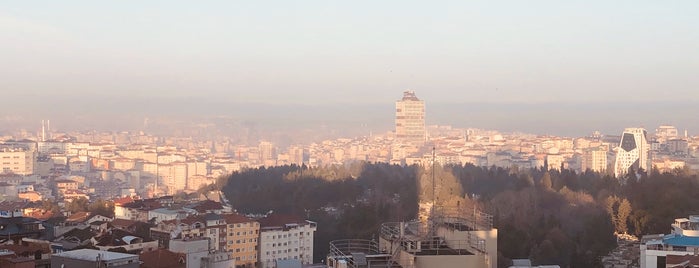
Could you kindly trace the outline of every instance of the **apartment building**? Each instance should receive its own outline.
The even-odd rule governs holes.
[[[313,260],[313,237],[317,227],[316,222],[307,221],[295,216],[273,214],[259,220],[260,224],[260,246],[259,255],[260,267],[267,268],[276,268],[279,261],[290,260],[297,260],[303,264],[312,264]]]
[[[0,171],[3,173],[12,173],[22,175],[30,175],[34,173],[34,169],[37,156],[35,151],[26,150],[22,148],[2,148],[0,151]]]
[[[236,264],[236,267],[256,267],[258,262],[258,247],[260,231],[260,223],[244,216],[234,213],[230,214],[222,214],[227,224],[227,234],[226,250],[230,253]]]

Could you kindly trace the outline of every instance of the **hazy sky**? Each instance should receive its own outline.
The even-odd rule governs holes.
[[[699,101],[699,1],[332,1],[4,1],[0,7],[0,85],[4,96],[63,95],[170,97],[208,96],[239,101],[290,103],[325,102],[392,103],[408,88],[416,90],[419,97],[430,102],[604,102],[622,99],[629,101]]]

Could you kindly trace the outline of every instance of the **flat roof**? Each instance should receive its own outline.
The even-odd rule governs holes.
[[[78,249],[80,250],[67,251],[60,253],[51,255],[73,259],[92,261],[95,261],[98,255],[101,255],[101,259],[106,261],[135,258],[138,259],[138,255],[121,253],[115,252],[103,251],[91,249]]]
[[[694,237],[678,235],[670,234],[672,235],[668,235],[663,238],[663,243],[674,246],[699,246],[699,237]]]

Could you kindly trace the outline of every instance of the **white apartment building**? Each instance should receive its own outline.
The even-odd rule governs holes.
[[[260,219],[260,247],[258,259],[261,267],[266,268],[272,268],[277,267],[277,262],[285,260],[297,260],[304,264],[313,264],[313,237],[317,227],[315,222],[300,219],[296,217],[284,216],[273,214],[265,218]]]
[[[653,268],[666,267],[666,259],[670,256],[699,255],[699,215],[692,215],[687,218],[677,218],[671,226],[671,233],[667,235],[661,234],[643,236],[640,247],[641,254],[640,261],[641,268]]]
[[[187,173],[188,177],[197,176],[206,176],[208,173],[209,165],[207,162],[201,161],[189,161],[185,163],[187,164]]]
[[[615,175],[618,178],[626,175],[631,167],[637,171],[641,169],[648,171],[650,170],[650,163],[649,156],[650,146],[647,137],[647,133],[645,129],[641,128],[626,128],[623,133],[619,147],[616,148]]]
[[[177,193],[177,192],[185,190],[187,186],[187,164],[183,162],[176,162],[169,164],[162,164],[158,165],[158,175],[163,186],[167,187],[167,194],[170,195]]]

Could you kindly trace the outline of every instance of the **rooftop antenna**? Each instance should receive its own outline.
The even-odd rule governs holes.
[[[430,219],[431,223],[430,238],[432,246],[436,249],[438,256],[439,254],[439,244],[435,245],[435,241],[437,230],[434,222],[436,217],[435,213],[436,207],[436,182],[435,177],[436,155],[436,149],[433,145],[432,156],[432,184],[433,196],[432,194],[433,199],[432,210],[432,219]]]
[[[433,208],[436,204],[436,192],[435,173],[435,169],[436,155],[435,148],[433,145],[432,156],[432,187],[433,193],[432,197],[433,201]]]
[[[156,154],[156,171],[155,182],[154,193],[154,197],[158,197],[158,189],[159,171],[159,163],[158,150],[158,146],[156,142],[155,152]]]

